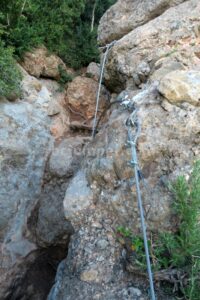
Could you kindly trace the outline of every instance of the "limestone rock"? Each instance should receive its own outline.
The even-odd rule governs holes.
[[[186,174],[190,172],[193,161],[199,158],[200,154],[199,124],[200,114],[200,107],[196,106],[190,101],[185,102],[181,100],[178,106],[164,98],[159,92],[162,81],[174,71],[178,74],[198,73],[200,66],[197,47],[199,40],[196,28],[200,23],[199,15],[200,7],[198,0],[191,0],[171,8],[150,22],[135,29],[118,41],[110,51],[106,67],[105,82],[114,92],[124,90],[116,99],[128,99],[135,106],[141,125],[141,131],[137,147],[139,163],[144,179],[140,181],[147,228],[147,232],[152,232],[174,230],[178,224],[171,207],[173,199],[167,187],[180,174]],[[134,278],[128,272],[124,273],[124,259],[126,252],[116,239],[116,229],[118,225],[130,228],[136,234],[141,233],[141,228],[137,202],[136,191],[133,169],[128,165],[131,159],[131,152],[126,146],[128,137],[125,123],[130,113],[120,105],[115,104],[111,108],[109,118],[106,124],[102,126],[95,138],[86,148],[85,156],[80,169],[69,184],[65,195],[64,206],[66,220],[71,222],[75,230],[75,234],[72,238],[69,248],[68,256],[52,290],[54,296],[51,300],[73,299],[143,299],[148,299],[148,295],[142,290],[143,282],[137,281],[138,291],[134,285]],[[187,95],[194,95],[195,85],[193,78],[193,84],[188,85]],[[145,3],[147,7],[156,2],[147,3],[143,1],[140,7]],[[158,299],[167,298],[160,295],[158,290]],[[175,87],[171,81],[170,90]],[[136,129],[132,127],[133,135]]]
[[[96,101],[96,96],[98,88],[98,83],[94,80],[90,78],[78,76],[68,85],[67,94],[66,100],[68,105],[71,109],[71,114],[72,118],[80,120],[83,122],[86,121],[90,121],[93,117],[95,113]],[[109,94],[103,85],[102,87],[100,99],[99,111],[102,111],[109,99]]]
[[[108,122],[88,146],[89,150],[86,154],[80,171],[74,176],[67,189],[64,202],[65,218],[72,223],[76,232],[72,238],[67,259],[63,263],[64,267],[58,276],[51,293],[55,296],[49,300],[68,299],[105,299],[130,299],[145,299],[149,298],[140,288],[141,282],[138,282],[137,289],[131,284],[133,277],[123,271],[123,251],[117,241],[116,236],[116,227],[119,225],[131,228],[136,235],[140,232],[140,224],[133,171],[127,164],[131,159],[130,149],[125,148],[127,140],[127,133],[125,122],[129,113],[120,106],[113,108]],[[176,106],[163,99],[158,92],[156,86],[151,85],[131,97],[132,91],[124,91],[124,95],[128,96],[138,110],[138,115],[142,126],[137,148],[140,166],[145,180],[140,182],[148,231],[167,230],[174,230],[176,223],[171,210],[172,197],[167,188],[168,183],[173,181],[179,174],[186,174],[191,167],[193,161],[200,155],[199,138],[199,127],[200,108],[187,103]],[[159,299],[166,299],[159,295]],[[103,148],[102,152],[96,151]]]
[[[192,105],[191,101],[179,103],[177,106],[162,97],[158,90],[170,72],[174,71],[178,74],[196,72],[200,66],[197,47],[199,40],[196,28],[200,22],[199,18],[200,6],[198,0],[191,0],[182,4],[178,1],[118,1],[106,14],[102,19],[105,27],[100,27],[102,43],[114,38],[116,33],[123,34],[134,29],[115,44],[109,54],[105,77],[106,83],[112,88],[114,92],[124,90],[116,99],[127,99],[136,108],[141,125],[141,133],[138,141],[137,148],[139,163],[144,179],[140,181],[147,228],[148,233],[176,229],[177,221],[171,209],[173,198],[167,187],[179,174],[188,174],[194,160],[198,158],[200,154],[199,124],[200,112],[200,107]],[[64,208],[66,220],[71,222],[75,230],[69,248],[68,256],[59,269],[56,281],[48,300],[99,299],[111,300],[122,299],[148,299],[149,295],[144,292],[144,283],[138,279],[136,288],[134,279],[129,273],[124,271],[126,251],[116,238],[116,229],[118,225],[130,228],[136,234],[141,233],[141,228],[137,202],[136,191],[133,168],[128,165],[131,159],[131,152],[126,146],[128,137],[125,123],[130,113],[120,105],[115,104],[111,108],[109,118],[106,124],[102,126],[95,138],[86,148],[84,159],[78,172],[72,179],[67,188],[64,201]],[[118,19],[122,30],[116,25],[108,29],[108,24],[113,24]],[[193,82],[186,92],[190,95],[195,87]],[[176,7],[171,8],[160,16],[155,18],[170,6],[176,4],[180,4]],[[157,290],[157,299],[166,299],[166,295],[161,295]],[[131,11],[130,5],[137,6],[137,10]],[[175,87],[171,80],[169,90]],[[154,18],[149,23],[142,25],[149,20]],[[131,127],[134,135],[135,128]],[[113,12],[112,16],[105,20]]]
[[[142,1],[138,0],[118,0],[116,4],[114,5],[108,10],[106,12],[101,19],[100,24],[98,30],[98,36],[99,42],[103,45],[112,41],[117,40],[125,35],[134,29],[146,23],[151,20],[160,15],[171,6],[173,6],[185,1],[186,0],[155,0],[151,1],[147,0]]]
[[[100,73],[100,65],[96,63],[92,62],[88,65],[86,73],[86,75],[91,76],[91,78],[92,78],[97,81],[99,81]]]
[[[54,138],[51,134],[50,129],[53,117],[48,117],[48,108],[53,96],[55,101],[64,109],[61,104],[65,95],[55,93],[52,87],[58,87],[57,83],[49,82],[38,80],[29,75],[23,70],[24,77],[22,83],[22,98],[15,102],[1,101],[0,106],[0,174],[0,241],[0,298],[3,299],[7,298],[11,299],[13,295],[20,298],[20,288],[26,293],[24,279],[30,267],[37,259],[43,246],[45,249],[52,245],[67,245],[69,235],[72,231],[70,224],[66,222],[63,211],[61,208],[66,186],[63,187],[63,196],[61,191],[57,192],[60,187],[63,183],[60,177],[54,174],[54,184],[52,179],[46,179],[45,175],[48,159],[54,147]],[[49,232],[47,220],[51,220],[53,224]],[[18,286],[12,284],[17,281]],[[57,191],[56,195],[52,193]],[[35,297],[37,298],[39,291]]]
[[[60,113],[61,111],[60,105],[56,102],[55,101],[51,101],[48,108],[48,115],[50,116],[54,116]]]
[[[182,63],[178,61],[174,58],[174,59],[170,57],[165,57],[163,58],[162,58],[155,63],[155,69],[154,71],[151,75],[150,80],[153,81],[160,81],[164,76],[173,71],[180,70],[185,70],[186,68]]]
[[[76,170],[79,163],[79,160],[81,156],[84,143],[83,139],[77,137],[75,138],[71,137],[73,138],[69,138],[63,139],[61,143],[55,147],[51,154],[49,161],[49,170],[50,174],[53,174],[59,177],[64,177],[62,176],[70,177],[75,171]]]
[[[1,104],[0,113],[0,119],[1,127],[0,132],[1,138],[0,149],[1,157],[0,170],[1,174],[0,179],[1,183],[0,200],[0,237],[2,241],[0,255],[1,264],[0,269],[0,280],[1,284],[0,293],[0,298],[4,299],[5,294],[14,277],[13,273],[17,272],[16,264],[25,260],[27,256],[35,251],[37,247],[33,240],[29,239],[28,220],[31,213],[37,202],[37,198],[41,190],[41,182],[43,175],[46,161],[50,148],[52,140],[48,127],[48,121],[44,113],[35,108],[31,104],[24,102],[16,102],[8,104]]]
[[[21,202],[32,195],[39,192],[38,187],[39,189],[38,183],[41,179],[43,173],[45,158],[48,153],[49,143],[51,137],[48,131],[47,120],[44,115],[40,116],[38,111],[33,108],[30,104],[24,103],[18,103],[14,104],[1,104],[1,182],[1,198],[2,196],[1,205],[2,209],[1,220],[2,224],[1,231],[7,229],[7,224]],[[35,171],[35,176],[33,176],[33,170],[35,166],[37,160],[37,167]],[[13,189],[16,190],[14,200],[13,197]],[[35,121],[35,120],[37,120],[37,127]],[[12,175],[10,179],[10,171]],[[27,188],[30,184],[30,189]],[[8,135],[9,137],[9,144],[8,141]]]
[[[48,90],[51,94],[51,97],[49,103],[48,101],[47,110],[47,114],[52,117],[51,118],[51,124],[50,129],[51,133],[57,140],[60,139],[69,132],[69,115],[67,109],[66,111],[66,106],[65,99],[66,95],[65,91],[61,92],[59,88],[60,88],[59,84],[55,81],[47,79],[40,79],[40,81]]]
[[[47,300],[99,300],[103,299],[108,300],[148,300],[149,296],[144,278],[137,278],[125,270],[127,249],[117,240],[116,231],[118,226],[130,227],[134,234],[140,234],[141,230],[133,169],[129,164],[131,157],[130,149],[126,147],[128,137],[126,125],[130,112],[118,103],[113,104],[107,112],[108,121],[99,127],[99,131],[93,140],[78,136],[81,132],[70,132],[69,123],[73,121],[87,123],[91,122],[94,115],[98,84],[94,79],[79,76],[70,83],[67,90],[62,93],[57,92],[57,84],[51,80],[35,79],[26,73],[23,82],[23,98],[13,103],[4,101],[0,102],[0,182],[2,187],[0,193],[0,239],[1,243],[0,262],[0,299],[23,299],[24,294],[29,299],[46,299],[47,294],[41,294],[39,289],[43,282],[33,288],[30,270],[35,268],[35,262],[47,260],[47,264],[57,268],[58,262],[65,258],[59,265],[54,283]],[[130,107],[135,107],[141,124],[141,131],[138,141],[137,148],[139,163],[143,176],[140,182],[148,233],[176,229],[177,221],[171,208],[173,198],[167,187],[179,174],[189,174],[193,161],[200,157],[200,108],[197,104],[197,96],[199,89],[199,70],[200,66],[199,45],[200,3],[196,0],[191,0],[165,11],[170,6],[184,1],[127,1],[120,1],[108,11],[107,15],[120,6],[113,21],[118,18],[123,34],[134,29],[116,43],[109,54],[105,81],[115,92],[123,90],[118,96],[113,94],[113,100],[125,99],[130,101]],[[104,107],[109,95],[103,86],[100,102],[100,112]],[[116,34],[117,27],[109,29],[111,33],[105,32],[105,40]],[[61,250],[61,255],[49,261],[51,254]],[[47,76],[43,69],[35,73],[39,77]],[[166,299],[166,295],[161,297],[158,289],[157,299]],[[129,5],[137,6],[137,12],[131,10]],[[46,275],[53,271],[46,268]],[[121,19],[120,14],[124,14],[124,23]],[[161,90],[163,86],[167,83],[167,89]],[[28,283],[24,289],[24,281]],[[131,130],[135,133],[134,125]],[[87,139],[90,143],[85,145]]]
[[[88,300],[93,299],[106,299],[113,300],[117,299],[124,300],[132,299],[137,300],[148,299],[147,294],[134,287],[133,280],[128,275],[124,281],[123,278],[123,264],[120,260],[120,251],[119,246],[113,235],[112,245],[103,250],[96,247],[96,244],[99,242],[100,238],[107,239],[107,236],[112,236],[113,234],[107,222],[109,222],[109,216],[105,213],[104,218],[98,214],[87,215],[87,220],[85,224],[81,223],[81,228],[72,237],[68,254],[68,256],[61,264],[58,271],[55,284],[52,289],[50,294],[47,300],[72,300],[76,299],[80,300],[84,299]],[[101,230],[92,225],[98,220],[103,225]]]
[[[82,157],[82,150],[84,143],[84,139],[76,137],[68,137],[59,142],[55,143],[49,158],[46,168],[45,176],[43,178],[44,183],[39,199],[39,206],[38,211],[37,224],[33,226],[36,230],[37,241],[39,245],[44,247],[48,245],[51,246],[52,244],[63,245],[67,245],[69,237],[69,234],[73,233],[72,225],[65,219],[63,207],[63,201],[70,177],[76,172],[80,165]]]
[[[178,104],[179,103],[186,102],[190,103],[194,105],[200,105],[200,71],[195,71],[192,70],[188,71],[175,71],[168,74],[162,79],[159,86],[159,90],[162,95],[172,103]]]
[[[133,30],[117,42],[110,51],[105,74],[105,81],[107,86],[114,91],[118,90],[119,91],[128,87],[132,88],[148,80],[148,76],[140,78],[138,67],[143,63],[149,64],[150,70],[149,75],[151,75],[162,66],[156,63],[162,59],[167,59],[171,61],[171,64],[175,63],[179,63],[186,69],[200,70],[200,60],[197,53],[198,53],[197,47],[199,44],[199,38],[196,32],[199,27],[200,23],[199,17],[200,13],[200,4],[198,0],[191,0],[170,8],[161,15],[153,20]],[[150,3],[153,1],[147,1]]]
[[[32,104],[37,101],[38,95],[38,94],[41,90],[43,86],[39,80],[32,76],[31,76],[19,65],[21,71],[23,75],[22,84],[21,82],[22,90],[22,97],[26,99],[26,101]]]
[[[162,183],[162,179],[165,174],[168,174],[164,181],[169,181],[173,179],[174,174],[177,170],[185,167],[186,162],[189,165],[199,152],[199,147],[197,143],[197,138],[199,130],[199,110],[187,103],[182,107],[177,107],[171,104],[165,105],[155,88],[150,87],[133,97],[133,100],[139,108],[139,114],[142,126],[142,134],[139,141],[138,148],[141,167],[150,190],[155,191],[150,195],[143,190],[145,205],[148,209],[149,224],[150,228],[157,228],[158,223],[160,228],[167,229],[171,228],[172,224],[170,220],[170,206],[171,200],[169,195]],[[127,139],[127,132],[124,123],[127,117],[127,113],[122,110],[118,112],[114,110],[106,126],[99,133],[94,142],[90,144],[90,148],[85,163],[84,168],[87,180],[84,179],[84,185],[82,189],[93,193],[93,201],[98,207],[108,211],[120,222],[129,227],[134,228],[136,220],[138,220],[137,209],[137,202],[133,208],[131,191],[128,183],[132,183],[133,170],[126,166],[131,159],[130,152],[125,146]],[[77,216],[84,216],[84,204],[83,207],[79,203],[84,203],[87,207],[91,207],[92,203],[87,202],[90,197],[86,194],[82,192],[80,202],[76,192],[76,185],[80,181],[79,186],[83,185],[79,177],[75,177],[66,194],[66,198],[64,204],[66,216],[70,217],[70,221],[76,223]],[[86,188],[89,183],[92,191],[88,188]],[[171,161],[169,157],[175,157]],[[72,207],[75,207],[72,215]],[[102,152],[98,151],[103,148]]]
[[[73,225],[76,225],[76,223],[81,224],[79,223],[86,211],[89,210],[93,203],[93,195],[92,191],[89,186],[84,173],[80,171],[79,171],[75,177],[73,179],[66,192],[64,200],[64,211],[66,219],[72,222]]]
[[[73,72],[69,69],[67,69],[63,61],[57,56],[53,54],[49,54],[47,49],[44,47],[40,48],[37,48],[31,52],[28,52],[24,54],[23,60],[21,63],[22,67],[31,75],[37,77],[35,78],[43,77],[57,79],[60,77],[59,67],[63,67],[62,68],[70,73]]]

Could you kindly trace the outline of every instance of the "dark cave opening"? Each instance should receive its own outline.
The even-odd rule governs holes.
[[[8,293],[4,300],[46,300],[49,293],[53,285],[59,263],[67,256],[68,246],[68,242],[65,246],[61,245],[57,246],[53,246],[39,250],[35,254],[35,259],[28,264],[26,271],[23,276],[18,278],[12,285],[9,290],[9,295]]]

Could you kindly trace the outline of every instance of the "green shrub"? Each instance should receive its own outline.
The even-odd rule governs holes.
[[[77,70],[84,66],[86,66],[92,61],[98,62],[99,60],[99,51],[97,45],[96,29],[92,32],[90,32],[90,29],[88,24],[86,22],[86,24],[79,22],[79,25],[77,25],[74,37],[68,41],[68,45],[67,45],[61,49],[59,54],[61,58],[65,61],[67,65],[72,67]]]
[[[0,96],[10,98],[21,95],[20,94],[20,84],[22,77],[21,73],[19,69],[16,65],[16,63],[13,57],[13,49],[11,48],[5,48],[0,40]]]
[[[58,69],[59,69],[60,76],[59,81],[58,81],[61,86],[61,89],[64,88],[64,87],[67,83],[72,81],[74,78],[74,76],[68,73],[62,66],[63,65],[59,65]]]
[[[188,181],[186,180],[184,176],[179,177],[173,186],[172,190],[175,198],[174,208],[179,219],[179,229],[176,235],[172,236],[174,240],[173,245],[175,242],[176,246],[171,252],[168,243],[167,247],[170,253],[172,265],[178,268],[186,268],[188,275],[188,282],[187,286],[182,289],[182,291],[186,299],[197,300],[199,299],[200,281],[200,213],[200,161],[196,161],[193,171]]]
[[[4,44],[0,43],[0,69],[1,73],[0,86],[0,95],[7,96],[13,94],[19,94],[20,90],[20,74],[13,59],[13,53],[16,58],[20,58],[24,52],[41,45],[45,45],[51,53],[53,52],[60,56],[68,66],[79,69],[92,61],[99,61],[99,54],[97,44],[97,24],[104,11],[117,0],[9,0],[1,0],[0,25],[0,37]],[[62,71],[60,82],[62,85],[71,80],[70,76]],[[95,4],[95,11],[94,26],[92,31],[91,29],[92,13]]]
[[[173,210],[174,210],[178,220],[178,228],[175,233],[169,232],[160,233],[152,238],[151,242],[149,241],[150,250],[153,270],[158,271],[176,270],[184,275],[182,281],[179,278],[179,290],[185,299],[190,300],[199,300],[200,282],[200,161],[196,161],[191,175],[188,181],[184,176],[178,177],[175,183],[170,188],[173,194],[174,199]],[[117,232],[123,237],[127,239],[128,237],[134,255],[131,256],[134,258],[132,263],[143,270],[146,268],[145,253],[142,238],[133,235],[130,229],[121,226],[117,228]]]
[[[190,300],[199,300],[200,280],[200,203],[200,161],[196,161],[191,175],[188,181],[184,176],[179,176],[175,183],[171,186],[171,190],[174,196],[174,201],[173,208],[179,221],[177,233],[161,233],[158,238],[154,243],[152,251],[156,260],[154,266],[156,270],[161,270],[169,268],[180,270],[186,275],[179,287],[185,299]]]
[[[90,61],[98,61],[99,55],[97,44],[97,25],[100,18],[107,8],[117,0],[9,0],[11,1],[1,0],[0,27],[0,34],[3,27],[2,37],[6,45],[14,47],[16,55],[21,57],[25,51],[29,50],[34,47],[44,44],[50,51],[55,53],[61,57],[67,65],[76,69],[86,66]],[[92,14],[95,3],[96,5],[94,23],[94,30],[91,31]]]

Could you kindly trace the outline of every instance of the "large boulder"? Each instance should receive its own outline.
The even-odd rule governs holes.
[[[96,105],[96,97],[99,85],[94,79],[80,76],[78,76],[68,85],[66,99],[71,115],[72,120],[79,120],[83,123],[88,123],[94,117]],[[101,91],[99,103],[99,112],[101,112],[109,102],[109,93],[103,85]]]
[[[171,6],[173,6],[185,1],[186,0],[155,0],[151,1],[147,0],[142,1],[140,0],[118,0],[116,4],[111,7],[103,16],[100,21],[98,29],[98,38],[101,45],[103,45],[112,41],[117,40],[125,35],[134,29],[146,23],[151,20],[160,15]]]
[[[33,197],[39,193],[40,182],[44,169],[45,160],[48,154],[51,138],[49,127],[50,122],[45,114],[45,109],[38,110],[31,104],[25,102],[5,103],[0,103],[1,107],[0,119],[1,125],[1,188],[1,194],[2,198],[1,203],[2,207],[1,222],[2,222],[1,231],[3,234],[7,229],[7,225],[14,214],[18,206],[27,198]],[[43,101],[49,101],[49,98],[43,98]]]
[[[22,74],[25,76],[22,82],[22,98],[26,100],[26,102],[30,103],[38,108],[42,107],[47,111],[47,115],[51,117],[51,123],[50,128],[51,134],[56,138],[54,139],[59,139],[63,137],[69,130],[69,115],[67,112],[65,105],[65,99],[66,95],[65,90],[61,92],[60,86],[56,81],[49,79],[36,79],[35,77],[31,76],[21,67]]]
[[[76,227],[77,222],[79,226],[81,226],[83,218],[84,212],[85,211],[93,204],[93,194],[88,184],[85,173],[80,171],[79,171],[73,179],[70,184],[66,192],[64,200],[64,211],[66,219],[72,223],[74,227]],[[81,213],[81,216],[78,215]]]
[[[159,91],[163,94],[165,98],[167,98],[170,102],[179,104],[180,103],[184,102],[188,102],[194,105],[200,105],[200,71],[195,71],[189,70],[191,71],[175,71],[171,72],[164,77],[161,81],[159,87]]]
[[[77,169],[79,165],[79,157],[81,157],[85,140],[83,136],[83,138],[79,137],[67,137],[69,138],[62,139],[62,141],[57,145],[54,148],[49,159],[49,174],[55,175],[58,177],[69,177],[73,175],[75,170],[77,170]]]
[[[94,62],[91,62],[88,66],[86,71],[86,75],[89,77],[93,78],[94,80],[99,81],[100,75],[100,65]]]
[[[71,69],[67,68],[63,61],[57,56],[53,54],[48,53],[48,50],[44,47],[40,47],[42,48],[37,48],[30,52],[26,52],[23,57],[23,59],[21,63],[22,67],[31,75],[36,77],[37,78],[41,77],[48,78],[58,79],[60,76],[60,69],[64,70],[71,74],[74,72]]]
[[[113,90],[122,90],[128,86],[131,88],[136,87],[147,81],[150,76],[156,71],[157,72],[163,66],[170,71],[178,69],[200,69],[199,48],[199,41],[200,33],[199,29],[200,23],[199,19],[200,9],[200,3],[196,0],[191,0],[169,9],[160,16],[142,26],[138,27],[125,36],[114,45],[110,52],[107,64],[105,77],[107,85]],[[155,79],[158,78],[161,76],[155,76]],[[165,74],[168,72],[165,69]]]

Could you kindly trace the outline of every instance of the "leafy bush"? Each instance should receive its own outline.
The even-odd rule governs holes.
[[[58,70],[59,70],[60,76],[59,81],[58,81],[61,87],[61,90],[65,87],[66,83],[71,82],[73,80],[74,76],[68,73],[62,66],[63,65],[59,65]]]
[[[24,52],[41,45],[45,45],[49,51],[53,52],[60,56],[68,66],[78,69],[92,61],[98,61],[99,55],[97,44],[97,24],[104,11],[117,0],[9,0],[1,0],[0,25],[0,38],[4,43],[0,43],[0,69],[1,73],[0,86],[0,96],[19,95],[20,91],[20,73],[16,66],[13,55],[17,58],[22,56]],[[62,72],[60,82],[64,84],[72,79],[69,75]],[[91,23],[93,19],[94,12],[94,27],[91,31]]]
[[[62,49],[61,50],[59,54],[61,58],[65,61],[67,65],[72,67],[77,70],[84,66],[86,66],[92,61],[98,62],[99,60],[99,53],[97,45],[96,32],[96,30],[90,33],[89,26],[86,22],[85,24],[80,22],[78,26],[76,27],[75,36],[70,40],[69,41],[68,45]]]
[[[200,280],[200,203],[200,161],[196,161],[193,171],[188,181],[181,175],[171,187],[171,190],[174,196],[174,202],[173,207],[179,221],[178,229],[175,234],[167,232],[168,233],[161,233],[158,239],[154,243],[152,251],[154,254],[155,260],[154,267],[158,270],[169,268],[180,270],[185,276],[179,287],[185,299],[192,300],[199,300]]]
[[[182,289],[182,291],[186,299],[199,300],[200,280],[200,209],[200,161],[197,161],[194,166],[194,168],[189,180],[187,181],[184,176],[179,177],[173,186],[172,189],[175,199],[174,207],[177,215],[179,219],[179,229],[177,233],[171,238],[171,242],[166,244],[168,250],[170,254],[170,258],[172,266],[179,268],[183,268],[187,267],[188,278],[188,282],[187,286]],[[174,245],[172,250],[171,245]]]
[[[37,46],[44,44],[50,51],[55,53],[61,57],[66,62],[68,66],[78,69],[92,61],[97,61],[99,58],[97,43],[97,25],[100,18],[107,8],[117,0],[9,0],[11,1],[1,0],[0,29],[5,28],[2,37],[7,46],[11,46],[15,48],[15,54],[21,57],[25,51]],[[91,30],[91,24],[94,11],[94,30]],[[94,7],[96,8],[93,12]]]
[[[0,96],[6,97],[8,98],[12,98],[20,95],[20,84],[22,77],[19,69],[16,65],[16,63],[13,57],[13,49],[11,48],[5,48],[0,40],[0,75],[1,73],[0,80]]]
[[[192,173],[188,181],[184,176],[179,176],[175,183],[170,187],[174,197],[173,207],[179,221],[177,233],[165,232],[153,237],[153,239],[149,242],[153,271],[162,271],[170,272],[174,270],[183,274],[183,278],[177,279],[179,283],[179,289],[186,300],[199,300],[200,282],[200,203],[200,161],[197,161],[194,166]],[[131,230],[121,226],[117,228],[117,232],[124,238],[129,239],[128,243],[131,243],[131,249],[134,253],[133,258],[133,264],[144,270],[146,266],[145,256],[143,242],[141,237],[134,236],[131,232]]]

